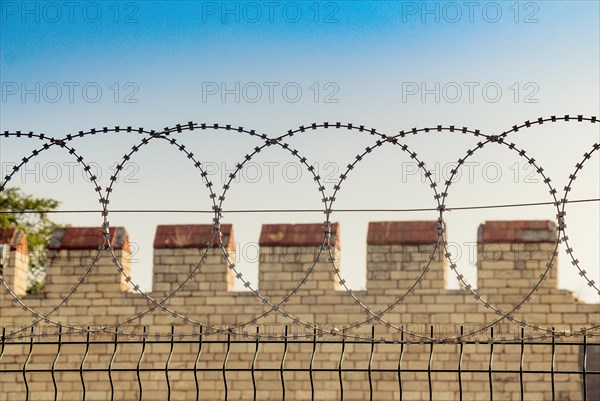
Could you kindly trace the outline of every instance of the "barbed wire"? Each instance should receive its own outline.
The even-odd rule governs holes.
[[[576,166],[561,199],[541,166],[522,149],[507,140],[509,135],[537,125],[560,122],[597,123],[597,117],[565,116],[540,118],[517,125],[499,135],[490,135],[466,127],[458,128],[454,125],[416,128],[389,135],[381,133],[375,129],[349,123],[313,123],[290,130],[274,138],[239,126],[188,122],[159,130],[116,126],[83,131],[60,138],[44,134],[5,131],[0,136],[37,139],[45,143],[19,162],[0,184],[0,194],[17,172],[32,159],[52,148],[64,149],[82,165],[99,199],[101,210],[54,210],[47,213],[101,213],[103,243],[90,264],[67,295],[47,313],[41,313],[28,306],[13,290],[1,275],[0,280],[6,291],[22,308],[34,316],[32,324],[18,330],[15,335],[41,323],[51,324],[71,330],[87,330],[109,332],[118,329],[158,309],[196,327],[204,327],[207,333],[227,332],[241,335],[247,326],[257,324],[262,319],[274,312],[321,335],[350,335],[348,332],[376,321],[395,331],[433,341],[450,341],[470,336],[486,330],[504,320],[544,332],[543,336],[555,335],[553,328],[546,328],[513,316],[539,288],[554,265],[559,245],[564,242],[573,265],[584,280],[600,295],[598,287],[576,258],[566,236],[565,211],[566,204],[598,202],[597,198],[568,200],[567,196],[578,173],[600,146],[596,143]],[[141,290],[120,262],[110,240],[109,213],[184,213],[212,214],[213,231],[208,243],[217,242],[227,266],[238,280],[265,305],[265,310],[247,321],[224,327],[217,327],[182,314],[165,304],[199,272],[207,257],[208,246],[194,268],[177,287],[160,300]],[[557,209],[557,233],[552,255],[539,279],[525,297],[506,312],[486,301],[459,272],[445,241],[444,213],[463,210],[541,206],[552,205]],[[348,212],[436,212],[438,221],[437,240],[427,261],[404,293],[380,311],[372,311],[348,285],[335,261],[331,227],[331,214]],[[552,201],[494,205],[446,206],[448,191],[458,170],[454,168],[440,193],[425,162],[401,140],[407,136],[435,132],[468,134],[481,139],[474,148],[469,149],[464,157],[458,160],[457,166],[463,165],[467,159],[491,143],[503,146],[523,157],[542,178],[552,197]],[[323,242],[312,265],[281,301],[276,303],[253,287],[238,269],[224,243],[220,225],[224,213],[284,213],[322,212],[326,216],[323,225]],[[109,210],[110,198],[123,166],[141,149],[156,140],[165,141],[182,152],[198,171],[209,193],[212,210]],[[474,331],[450,338],[435,338],[406,330],[403,326],[385,319],[384,315],[406,299],[424,279],[437,251],[442,251],[460,283],[481,303],[500,317]],[[434,194],[435,207],[410,209],[335,209],[333,205],[343,183],[361,161],[386,144],[396,146],[418,164]],[[223,206],[228,192],[242,168],[264,149],[275,145],[290,153],[312,175],[324,209],[271,209],[225,210]],[[85,325],[66,324],[50,317],[68,302],[86,280],[106,250],[110,253],[117,270],[127,283],[149,303],[149,308],[121,322],[96,328]],[[283,307],[309,279],[323,253],[327,256],[339,283],[367,315],[366,319],[341,328],[324,329],[316,322],[309,322],[285,311]],[[328,194],[314,166],[283,140],[308,131],[318,129],[342,129],[367,134],[377,138],[375,143],[357,155],[342,174],[331,195]],[[233,131],[260,139],[263,143],[245,155],[225,182],[220,195],[213,190],[214,186],[201,164],[187,148],[172,136],[176,134],[197,130]],[[69,143],[78,138],[109,133],[133,133],[142,136],[142,140],[123,156],[105,189],[101,188],[90,167]],[[585,335],[597,329],[600,325],[580,329],[580,334]],[[26,210],[22,211],[1,211],[0,213],[40,213]],[[361,335],[351,335],[358,340]]]

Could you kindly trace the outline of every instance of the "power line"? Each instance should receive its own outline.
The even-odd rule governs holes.
[[[492,205],[484,205],[453,207],[448,207],[443,210],[448,211],[509,208],[555,205],[555,202],[532,202],[530,203],[500,204]],[[108,211],[112,214],[117,213],[193,213],[214,214],[214,210],[194,210],[172,209],[118,209]],[[239,209],[237,210],[223,210],[222,213],[234,213],[238,214],[249,213],[312,213],[323,212],[323,209]],[[332,213],[372,212],[417,212],[438,211],[438,208],[420,208],[398,209],[389,209],[380,208],[376,209],[331,209]],[[55,214],[63,213],[68,214],[91,213],[102,213],[102,210],[24,210],[22,211],[0,211],[0,214],[36,214],[40,213]],[[593,198],[589,199],[569,200],[563,203],[584,203],[599,202],[600,198]]]

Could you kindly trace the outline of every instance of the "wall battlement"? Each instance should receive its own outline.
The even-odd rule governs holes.
[[[5,245],[7,249],[4,250],[6,258],[3,262],[0,273],[16,294],[21,296],[26,294],[27,287],[29,259],[27,241],[25,235],[19,230],[15,228],[0,229],[0,245]]]
[[[339,224],[332,224],[326,232],[321,224],[272,224],[263,226],[259,239],[259,279],[256,291],[234,291],[233,284],[236,279],[234,226],[221,225],[221,242],[211,225],[163,225],[157,227],[154,243],[153,291],[147,295],[158,301],[165,298],[164,305],[192,320],[217,327],[240,325],[240,330],[252,333],[256,324],[281,334],[284,325],[292,325],[291,331],[305,333],[312,330],[306,322],[343,330],[393,305],[382,317],[348,331],[350,335],[369,333],[371,324],[377,324],[377,334],[400,337],[393,324],[418,334],[426,334],[433,324],[436,337],[457,335],[460,324],[469,331],[495,321],[499,315],[485,303],[492,304],[503,311],[509,311],[526,297],[553,260],[546,278],[524,304],[512,313],[514,318],[561,330],[575,330],[600,324],[599,305],[578,303],[569,291],[557,289],[555,248],[556,228],[550,221],[487,221],[479,227],[477,245],[477,291],[486,302],[476,299],[468,289],[447,289],[449,270],[442,246],[437,246],[439,227],[437,221],[370,222],[367,235],[367,289],[350,293],[344,288],[344,273]],[[22,291],[25,265],[16,262],[25,254],[12,244],[10,262],[4,269],[4,280],[28,306],[42,313],[48,312],[67,295],[95,258],[96,263],[85,280],[65,305],[51,315],[53,320],[76,326],[109,326],[137,316],[127,327],[140,332],[139,326],[148,326],[152,332],[168,333],[174,324],[180,332],[191,332],[197,327],[160,308],[145,313],[152,305],[128,278],[131,270],[131,249],[127,231],[123,227],[112,228],[109,237],[118,264],[114,263],[111,253],[98,250],[103,241],[100,228],[68,227],[57,231],[49,245],[46,290],[42,295],[27,295]],[[10,295],[3,291],[0,295],[0,325],[14,327],[32,323],[29,311],[15,306]],[[231,399],[252,399],[252,385],[246,379],[235,380],[232,373]],[[476,399],[487,387],[487,379],[474,377],[464,383],[465,399]],[[549,399],[549,377],[530,377],[534,399]],[[572,380],[559,383],[564,399],[581,399],[581,382]],[[195,397],[193,378],[182,378],[173,385],[182,400]],[[337,391],[331,390],[328,381],[338,380],[323,374],[315,383],[325,400],[340,399]],[[263,400],[280,398],[279,378],[266,375],[260,379],[267,382]],[[495,366],[509,368],[518,357],[513,350],[498,348]],[[351,399],[366,399],[369,384],[352,377],[350,388]],[[520,325],[505,320],[494,328],[498,336],[520,335]],[[203,378],[210,388],[207,399],[222,399],[221,377]],[[561,369],[580,366],[578,350],[573,348],[572,353],[561,356]],[[495,383],[500,394],[518,394],[518,384],[511,379]],[[310,384],[299,379],[296,388],[290,390],[289,400],[304,399]],[[426,377],[413,377],[415,399],[426,398]],[[526,363],[526,369],[535,369],[550,362],[550,354],[537,354]],[[408,367],[426,361],[427,355],[415,349],[407,351]],[[455,387],[455,376],[435,374],[437,386]],[[471,363],[486,364],[488,360],[473,349],[465,353]],[[172,367],[188,362],[189,350],[172,356]],[[323,349],[320,353],[325,361],[339,359],[339,352]],[[300,363],[307,355],[302,352],[289,352],[288,361]],[[382,400],[398,399],[397,390],[391,390],[377,395]],[[285,311],[287,315],[271,310],[257,293]],[[439,396],[449,400],[456,399],[457,391],[442,391]],[[158,366],[164,362],[164,349],[151,361]],[[239,356],[231,355],[230,360],[243,363],[248,357],[242,351]],[[103,399],[107,389],[94,389],[96,399]],[[386,389],[385,378],[377,378],[376,388]],[[441,363],[455,364],[450,351]],[[130,388],[119,399],[136,398]],[[349,357],[348,363],[357,363],[364,354]],[[69,396],[75,399],[80,395],[74,384]],[[130,360],[137,360],[139,349],[131,349],[131,356]],[[51,391],[53,382],[39,378]],[[161,389],[157,389],[152,399],[161,399]],[[230,260],[225,259],[221,243],[231,256]],[[3,364],[20,356],[4,356]],[[536,330],[526,327],[526,334],[535,334]],[[3,378],[16,386],[19,380]],[[323,248],[325,236],[331,246]],[[1,238],[15,238],[14,232]],[[190,273],[194,273],[181,289]],[[217,352],[215,361],[223,356]],[[486,338],[487,332],[477,334]]]
[[[448,272],[442,246],[436,247],[440,228],[436,221],[370,222],[366,239],[367,255],[367,292],[390,288],[404,288],[414,280],[422,269],[429,268],[419,288],[442,289],[447,288]],[[530,281],[544,273],[554,250],[556,226],[550,221],[489,221],[479,227],[477,249],[478,288],[531,287]],[[313,277],[307,288],[340,289],[339,280],[331,274],[331,260],[341,270],[339,224],[333,223],[327,232],[331,249],[324,248],[324,228],[322,224],[269,224],[263,226],[258,243],[259,251],[259,284],[261,288],[284,290],[287,284],[294,282],[294,272],[300,273],[316,262]],[[155,292],[166,291],[184,279],[189,268],[199,266],[195,275],[204,285],[195,289],[207,287],[233,291],[234,271],[228,267],[222,251],[218,249],[221,243],[227,249],[230,261],[235,263],[235,249],[234,230],[231,225],[220,226],[221,241],[212,225],[159,225],[156,231],[154,242],[153,282]],[[100,227],[69,227],[56,230],[48,246],[49,265],[47,293],[62,293],[66,288],[54,284],[65,283],[64,276],[74,277],[76,271],[86,268],[98,253],[100,261],[110,256],[105,252],[98,252],[103,243]],[[128,275],[130,271],[131,250],[127,231],[123,227],[110,228],[110,243]],[[102,276],[107,283],[124,277],[116,269],[106,268],[104,262],[92,275]],[[549,270],[547,281],[549,287],[556,288],[556,268]],[[129,283],[121,282],[122,291],[131,291]],[[12,281],[19,289],[27,283]],[[20,274],[19,281],[27,280],[26,276]],[[83,291],[96,289],[83,286]],[[26,254],[20,249],[21,258]]]

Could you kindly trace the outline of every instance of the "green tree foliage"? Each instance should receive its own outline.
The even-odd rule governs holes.
[[[38,198],[25,194],[18,188],[8,188],[0,193],[0,218],[0,227],[5,228],[16,227],[26,234],[30,261],[28,293],[37,293],[43,290],[45,279],[46,245],[54,231],[59,225],[50,220],[47,211],[56,210],[61,203],[57,200],[45,198]],[[28,213],[21,212],[28,211]]]

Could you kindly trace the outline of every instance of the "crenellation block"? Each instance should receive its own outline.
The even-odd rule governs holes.
[[[486,293],[499,293],[493,289],[499,289],[504,294],[510,294],[509,288],[520,288],[524,291],[534,285],[542,274],[546,273],[546,280],[543,284],[544,288],[557,289],[557,268],[547,269],[547,263],[551,260],[555,245],[555,232],[556,228],[552,222],[546,221],[488,221],[480,226],[478,236],[478,288]]]

